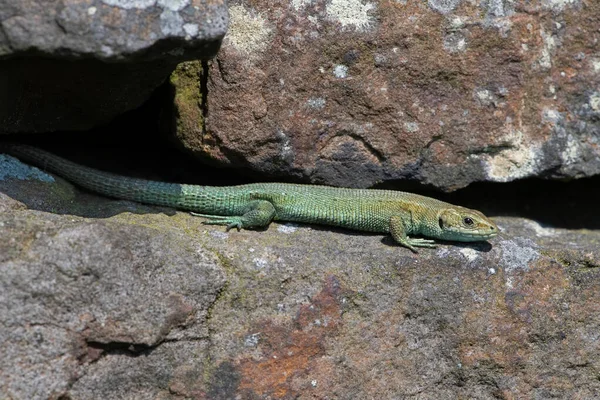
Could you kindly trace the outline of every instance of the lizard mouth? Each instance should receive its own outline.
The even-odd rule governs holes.
[[[451,239],[454,240],[467,242],[474,241],[484,241],[495,237],[499,234],[497,228],[492,231],[480,232],[482,231],[468,231],[457,229],[449,231],[455,235],[460,235],[460,239]]]

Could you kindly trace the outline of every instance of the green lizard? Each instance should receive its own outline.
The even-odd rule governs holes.
[[[55,173],[87,189],[107,196],[149,204],[166,206],[189,211],[193,214],[207,219],[206,224],[224,225],[227,229],[258,228],[268,226],[271,221],[291,221],[326,225],[371,232],[390,233],[395,241],[415,252],[417,247],[435,248],[435,241],[430,239],[408,237],[414,235],[444,240],[466,242],[487,240],[499,234],[495,223],[478,211],[454,205],[423,196],[405,192],[385,190],[340,188],[314,185],[275,183],[259,183],[225,187],[217,187],[167,183],[124,177],[82,166],[37,148],[19,144],[4,144],[1,149],[23,160]]]

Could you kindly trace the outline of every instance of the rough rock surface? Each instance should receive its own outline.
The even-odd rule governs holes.
[[[426,0],[269,0],[231,1],[230,28],[218,57],[211,64],[208,76],[205,130],[202,135],[190,128],[198,125],[194,112],[180,126],[179,136],[187,147],[218,162],[278,176],[293,177],[302,181],[365,188],[385,180],[410,179],[449,191],[476,181],[505,181],[536,176],[556,178],[589,176],[600,172],[600,31],[600,2],[587,0]]]
[[[33,0],[0,0],[0,133],[27,132],[39,132],[88,129],[107,122],[116,116],[141,105],[154,89],[164,81],[179,62],[194,59],[207,59],[215,55],[227,28],[228,18],[225,0],[69,0],[59,1]]]
[[[224,232],[221,228],[204,226],[201,219],[173,210],[102,198],[82,192],[61,179],[26,166],[11,157],[0,156],[0,398],[27,399],[63,398],[80,399],[112,398],[203,399],[397,399],[600,398],[600,232],[543,227],[531,220],[503,217],[496,219],[504,234],[487,244],[441,244],[439,248],[414,254],[382,237],[327,228],[274,224],[264,231]]]

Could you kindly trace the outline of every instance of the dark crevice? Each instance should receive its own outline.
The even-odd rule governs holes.
[[[199,76],[200,81],[201,101],[201,105],[200,105],[202,113],[202,133],[205,134],[206,132],[206,119],[208,115],[208,80],[209,68],[208,61],[202,61],[202,73],[200,77]]]
[[[160,346],[167,343],[182,342],[198,342],[208,340],[208,338],[200,338],[174,339],[163,339],[154,344],[150,345],[141,343],[123,342],[117,341],[109,342],[87,341],[86,344],[89,350],[95,350],[99,353],[99,357],[94,358],[89,362],[93,363],[106,356],[111,355],[122,355],[130,357],[148,356],[149,355]],[[85,355],[81,358],[85,360]]]
[[[60,19],[58,18],[57,17],[54,21],[56,25],[60,30],[62,34],[67,34],[69,33],[65,26],[62,24]]]
[[[216,186],[234,185],[267,180],[267,176],[255,174],[247,167],[239,170],[211,167],[203,164],[189,154],[182,153],[172,135],[159,127],[159,119],[169,87],[166,83],[140,108],[116,118],[111,124],[86,132],[61,132],[31,135],[4,135],[0,140],[11,140],[33,144],[47,149],[73,161],[92,167],[122,175],[163,181]],[[572,229],[600,229],[600,215],[597,210],[600,203],[600,176],[567,181],[528,179],[504,183],[481,182],[451,193],[444,193],[419,184],[416,180],[386,181],[377,188],[407,191],[421,194],[468,207],[478,209],[491,216],[509,216],[533,219],[545,226]],[[208,66],[205,62],[201,86],[203,111],[206,115],[209,111],[206,103]],[[349,135],[367,147],[373,156],[381,160],[383,155],[359,137]],[[297,178],[289,178],[287,182],[297,182]],[[483,152],[501,149],[489,148]]]
[[[115,354],[126,355],[133,357],[137,357],[143,355],[147,355],[163,342],[154,345],[150,345],[137,343],[119,342],[109,342],[105,343],[92,341],[88,341],[87,346],[92,349],[100,350],[103,355]]]
[[[481,154],[494,155],[502,153],[503,151],[515,149],[515,145],[504,144],[506,145],[489,145],[479,149],[474,149],[469,151],[469,155],[479,155]]]

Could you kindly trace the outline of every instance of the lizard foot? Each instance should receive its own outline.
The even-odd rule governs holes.
[[[413,246],[416,247],[432,248],[436,248],[437,246],[434,240],[418,238],[408,238],[408,243]]]
[[[224,216],[201,214],[191,212],[192,215],[201,217],[209,219],[208,221],[204,221],[203,224],[212,225],[222,225],[226,226],[226,232],[233,228],[236,228],[239,232],[243,226],[242,217],[236,216]]]

